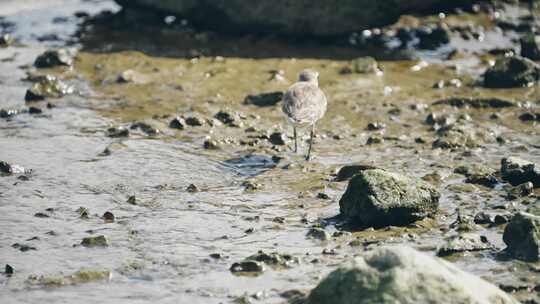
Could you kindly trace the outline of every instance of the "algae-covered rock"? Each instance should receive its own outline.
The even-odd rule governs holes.
[[[75,55],[77,50],[73,49],[60,48],[62,49],[54,49],[48,50],[43,53],[37,57],[33,65],[38,68],[49,68],[57,66],[69,66],[73,65]]]
[[[490,88],[501,88],[524,87],[537,82],[540,78],[540,66],[529,59],[518,56],[513,56],[511,57],[504,57],[498,58],[494,66],[490,67],[484,74],[484,86]]]
[[[39,101],[44,100],[47,98],[59,98],[69,94],[72,94],[74,91],[73,87],[72,87],[56,77],[52,75],[44,75],[46,76],[37,77],[35,82],[30,89],[27,90],[25,97],[25,101]]]
[[[540,216],[524,212],[520,212],[513,217],[504,230],[503,240],[507,246],[506,251],[516,258],[528,261],[540,261]]]
[[[234,0],[214,0],[210,1],[186,0],[116,0],[121,6],[144,10],[153,9],[168,13],[181,15],[187,18],[196,25],[222,31],[261,32],[283,33],[293,35],[308,35],[327,36],[343,34],[347,34],[367,28],[391,23],[396,21],[402,13],[407,12],[421,11],[432,8],[438,10],[440,6],[456,6],[459,2],[448,0],[392,0],[382,1],[360,0],[341,0],[337,1],[323,0],[297,0],[293,1],[283,0],[260,0],[256,1]]]
[[[86,247],[105,247],[109,246],[109,243],[107,239],[104,235],[98,235],[100,236],[95,236],[85,237],[80,244]]]
[[[532,182],[536,188],[537,187],[540,186],[540,167],[533,162],[515,157],[509,157],[501,160],[501,174],[503,179],[509,182],[515,186],[527,182]]]
[[[346,190],[339,203],[341,215],[358,225],[380,227],[394,225],[406,225],[431,215],[437,211],[440,194],[433,186],[419,179],[415,179],[378,169],[362,171],[351,179]]]
[[[390,304],[437,303],[460,304],[466,303],[477,304],[517,304],[518,302],[498,288],[480,278],[465,272],[445,261],[406,247],[386,247],[369,252],[334,271],[319,283],[316,288],[312,290],[306,303],[313,304]]]

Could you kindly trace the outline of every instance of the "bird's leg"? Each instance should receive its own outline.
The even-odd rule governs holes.
[[[310,156],[312,148],[314,135],[315,129],[315,124],[313,124],[311,129],[310,136],[310,140],[308,152],[306,157],[306,161],[308,161],[310,160]]]
[[[294,153],[297,153],[298,150],[297,145],[297,131],[296,126],[293,126],[294,142]]]

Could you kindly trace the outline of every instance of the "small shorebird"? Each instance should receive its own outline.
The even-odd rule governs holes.
[[[326,97],[318,85],[318,79],[319,73],[312,69],[304,69],[299,75],[299,80],[287,90],[283,98],[282,110],[293,127],[294,137],[294,150],[296,154],[298,149],[297,142],[297,127],[307,126],[311,126],[309,149],[305,159],[310,161],[310,157],[315,129],[315,123],[324,116],[327,108],[327,101]]]

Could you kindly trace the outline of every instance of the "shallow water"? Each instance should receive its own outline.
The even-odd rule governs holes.
[[[87,303],[125,303],[157,301],[164,303],[228,303],[239,299],[267,303],[283,303],[280,293],[293,289],[308,290],[344,260],[381,244],[406,244],[432,252],[451,233],[446,227],[455,220],[457,207],[470,214],[505,202],[502,191],[475,186],[468,192],[456,192],[448,186],[463,183],[463,177],[451,173],[460,164],[482,163],[498,170],[501,158],[512,155],[540,163],[538,126],[520,122],[517,117],[523,109],[495,110],[456,109],[437,105],[423,111],[411,110],[409,106],[451,96],[495,96],[528,102],[536,110],[540,93],[537,87],[502,91],[476,88],[472,81],[460,88],[430,89],[437,80],[477,75],[486,65],[473,56],[439,65],[428,53],[424,59],[434,63],[416,73],[411,70],[419,61],[383,61],[384,76],[341,75],[339,71],[356,52],[351,50],[299,47],[299,59],[263,56],[256,60],[243,53],[220,60],[206,56],[196,61],[172,54],[183,51],[161,43],[148,44],[147,37],[129,40],[137,33],[111,30],[101,37],[103,29],[88,32],[89,40],[72,38],[80,21],[72,17],[75,11],[97,12],[118,9],[111,1],[31,1],[15,10],[12,0],[0,4],[5,19],[15,25],[9,29],[24,45],[0,49],[0,58],[14,58],[3,62],[0,83],[2,108],[24,108],[23,96],[30,83],[21,81],[26,72],[20,66],[32,63],[36,55],[49,46],[71,44],[83,46],[74,68],[48,71],[66,78],[85,94],[50,101],[57,106],[39,115],[19,114],[8,120],[0,119],[0,159],[32,170],[26,182],[17,176],[0,177],[0,265],[9,264],[16,270],[11,278],[0,274],[0,303],[68,302]],[[442,193],[440,214],[413,227],[358,231],[323,242],[305,238],[309,226],[322,223],[330,233],[338,230],[330,219],[339,213],[338,201],[347,184],[332,181],[336,168],[352,162],[362,162],[418,177],[436,171],[447,178],[437,186]],[[322,71],[321,85],[331,100],[328,116],[320,123],[314,162],[305,164],[287,148],[262,144],[250,147],[237,142],[251,139],[244,129],[251,125],[261,130],[289,130],[280,117],[279,107],[261,108],[241,104],[244,95],[286,89],[288,82],[271,82],[269,70],[282,69],[289,83],[300,69],[312,65]],[[470,114],[473,120],[508,140],[507,144],[487,143],[480,148],[450,152],[430,148],[434,134],[423,122],[429,111]],[[525,277],[538,284],[524,262],[499,260],[496,250],[450,257],[458,266],[497,284],[520,281]],[[248,117],[243,128],[203,127],[177,131],[167,129],[164,114],[197,113],[208,118],[223,107],[241,111]],[[257,277],[232,275],[230,265],[260,250],[292,254],[301,261],[289,269],[269,269]],[[50,277],[68,276],[80,270],[110,271],[110,278],[59,287],[31,283],[30,275]],[[163,133],[152,138],[136,131],[128,138],[107,138],[106,128],[143,120],[158,126]],[[146,77],[143,84],[119,84],[114,81],[119,72],[132,68]],[[111,243],[107,248],[86,248],[78,244],[88,235],[105,235]],[[504,248],[500,228],[482,228],[479,233],[486,236],[498,249]],[[376,119],[389,124],[384,132],[367,132],[365,126]],[[219,140],[222,150],[203,150],[202,143],[208,137]],[[380,145],[365,145],[367,137],[379,134],[389,138]],[[507,46],[511,39],[488,36],[492,47]],[[105,223],[101,216],[109,210],[117,217],[115,223]],[[38,249],[22,252],[11,246],[16,243],[27,244]],[[246,181],[262,184],[262,189],[250,191],[242,184]],[[165,32],[154,38],[159,41],[182,34]],[[356,238],[371,245],[355,247],[348,244]],[[89,209],[89,219],[80,218],[78,207]],[[40,41],[39,37],[56,33],[59,39]],[[392,118],[387,111],[398,107],[403,113]],[[495,111],[503,117],[499,122],[487,119]],[[428,144],[415,144],[414,137],[427,138]],[[248,50],[266,49],[264,41]],[[317,197],[319,191],[331,197],[327,201]],[[323,249],[335,249],[336,255],[323,254]],[[197,185],[198,192],[187,191],[189,184]],[[53,17],[67,17],[60,24],[53,22]],[[37,212],[49,214],[47,218],[34,217]],[[279,55],[289,49],[278,44]],[[128,197],[135,195],[136,204],[128,203]],[[213,253],[222,254],[220,260],[209,257]],[[225,42],[217,42],[216,55]],[[240,39],[240,49],[250,42]],[[518,211],[527,207],[517,201]],[[327,52],[336,56],[316,56]],[[106,147],[111,155],[101,155]],[[478,46],[462,47],[476,51]],[[339,133],[344,139],[333,139]]]

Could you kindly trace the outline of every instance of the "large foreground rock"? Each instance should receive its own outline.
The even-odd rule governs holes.
[[[351,179],[346,190],[339,203],[341,215],[355,223],[364,226],[382,227],[392,225],[406,225],[436,212],[440,195],[437,190],[427,183],[418,179],[414,179],[398,174],[377,169],[362,171]]]
[[[451,0],[387,0],[383,1],[361,0],[261,0],[254,1],[238,0],[115,0],[124,7],[138,7],[144,9],[153,9],[182,16],[197,25],[220,30],[283,33],[295,35],[318,35],[323,36],[345,34],[375,26],[379,26],[393,22],[403,13],[409,13],[444,6],[455,6],[461,3],[472,3],[468,0],[455,1]]]
[[[508,295],[493,285],[461,270],[444,260],[429,256],[407,247],[390,247],[378,249],[354,260],[351,264],[340,268],[329,274],[310,294],[308,300],[308,304],[387,304],[393,303],[407,304],[411,303],[486,304],[496,303],[500,304],[519,303]]]
[[[517,258],[529,261],[540,261],[540,216],[535,215],[528,213],[517,213],[506,227],[504,231],[503,238],[504,242],[508,246],[506,250],[512,255]]]

